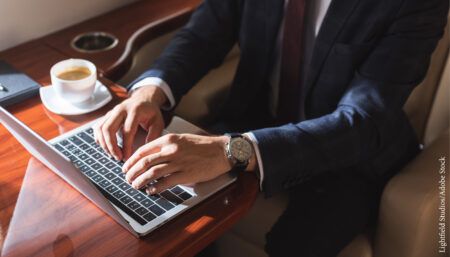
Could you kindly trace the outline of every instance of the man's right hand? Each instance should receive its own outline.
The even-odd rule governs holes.
[[[135,90],[130,97],[119,104],[106,114],[93,128],[96,142],[109,154],[118,160],[126,160],[132,155],[133,151],[132,147],[137,130],[139,126],[148,131],[146,142],[152,141],[161,135],[164,128],[164,122],[160,108],[168,100],[161,88],[154,86],[145,86]],[[116,133],[122,128],[123,144],[122,150],[117,144]]]

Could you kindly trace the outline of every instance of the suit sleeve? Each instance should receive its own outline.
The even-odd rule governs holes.
[[[258,142],[264,168],[263,191],[269,196],[300,183],[310,177],[346,169],[368,161],[381,151],[401,133],[402,128],[396,127],[400,118],[405,116],[402,108],[411,92],[424,78],[429,64],[431,55],[443,33],[448,12],[448,0],[405,0],[396,17],[368,57],[358,69],[347,90],[342,97],[335,111],[325,116],[295,124],[288,124],[283,126],[252,131]]]
[[[145,72],[137,79],[126,88],[130,89],[135,84],[144,79],[150,77],[156,77],[161,79],[169,85],[177,104],[181,97],[189,91],[209,70],[218,66],[222,63],[226,55],[231,49],[236,42],[237,24],[239,20],[237,4],[237,0],[205,0],[197,9],[193,14],[188,24],[179,31],[153,65],[150,70]]]

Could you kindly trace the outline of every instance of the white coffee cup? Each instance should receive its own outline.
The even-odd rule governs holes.
[[[96,66],[91,62],[86,60],[80,59],[67,59],[59,62],[52,66],[50,71],[52,86],[55,91],[57,96],[66,101],[74,104],[81,103],[90,99],[93,95],[97,79],[97,73]],[[70,80],[62,79],[58,76],[62,73],[77,67],[83,67],[88,68],[90,72],[89,76],[83,78],[78,80]]]

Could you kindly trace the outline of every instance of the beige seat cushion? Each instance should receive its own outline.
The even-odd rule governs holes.
[[[439,43],[433,55],[429,69],[425,79],[412,93],[404,107],[404,109],[408,116],[410,121],[416,132],[420,140],[423,142],[424,133],[428,119],[428,118],[442,74],[445,65],[447,61],[447,57],[449,52],[450,36],[450,28],[447,24],[446,33]]]
[[[429,116],[427,126],[425,132],[424,142],[426,146],[427,145],[434,141],[439,135],[449,127],[450,111],[449,98],[450,100],[450,53],[447,60],[447,61],[436,96]]]
[[[390,181],[384,191],[381,203],[380,210],[378,228],[375,240],[375,256],[390,257],[432,257],[445,256],[438,254],[438,225],[440,214],[438,210],[440,201],[439,197],[440,191],[439,187],[441,163],[439,162],[439,158],[446,157],[446,161],[445,166],[447,187],[449,183],[449,135],[448,131],[429,146],[417,157],[399,174]]]
[[[203,78],[183,97],[175,111],[176,115],[184,118],[198,125],[203,126],[210,124],[211,120],[213,120],[218,113],[220,109],[225,103],[239,60],[239,52],[237,47],[230,52],[225,61],[221,66],[211,71]]]
[[[362,234],[358,236],[339,253],[338,257],[373,257],[372,238],[366,234]]]

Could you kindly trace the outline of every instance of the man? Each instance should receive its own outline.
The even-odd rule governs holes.
[[[283,191],[289,191],[289,205],[267,236],[266,250],[270,256],[335,256],[358,233],[365,229],[375,211],[380,191],[386,181],[420,150],[418,142],[402,108],[413,88],[421,82],[427,71],[431,54],[442,35],[448,12],[449,0],[288,0],[205,0],[193,15],[190,21],[176,36],[150,70],[129,86],[130,98],[115,107],[95,129],[96,141],[115,158],[126,160],[123,170],[128,181],[136,188],[141,188],[158,178],[157,183],[146,189],[149,194],[157,193],[172,185],[207,181],[233,169],[252,171],[260,178],[262,192],[268,197]],[[159,137],[164,126],[161,109],[172,110],[182,97],[211,69],[220,65],[228,52],[237,42],[241,52],[240,62],[225,106],[215,127],[228,132],[236,131],[248,133],[216,136],[179,135],[175,134]],[[138,126],[148,130],[148,143],[133,153],[131,147]],[[121,128],[125,140],[121,150],[117,145],[115,135]]]

